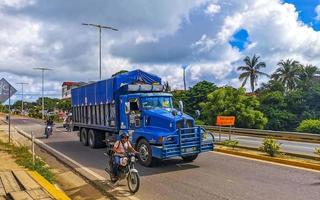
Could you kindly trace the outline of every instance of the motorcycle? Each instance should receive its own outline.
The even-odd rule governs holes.
[[[124,165],[119,165],[118,170],[118,174],[116,177],[113,173],[114,157],[112,149],[113,145],[114,144],[111,144],[107,145],[107,151],[105,154],[107,158],[107,166],[105,170],[109,175],[112,183],[116,183],[126,178],[127,180],[128,187],[131,193],[135,193],[139,190],[140,184],[140,178],[137,170],[135,167],[136,158],[135,154],[131,153],[126,153],[124,157],[122,157]]]
[[[47,125],[45,129],[45,136],[47,140],[51,134],[52,136],[53,128],[52,126],[54,125]]]

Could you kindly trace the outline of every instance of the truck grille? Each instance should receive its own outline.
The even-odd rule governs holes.
[[[189,120],[183,121],[185,120],[181,120],[176,123],[176,127],[177,129],[182,128],[190,128],[194,126],[193,124],[193,120]]]

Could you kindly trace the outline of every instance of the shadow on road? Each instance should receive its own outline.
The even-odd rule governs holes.
[[[152,175],[165,173],[182,171],[184,170],[188,170],[198,168],[200,167],[196,165],[194,165],[191,163],[186,163],[181,159],[171,159],[169,160],[157,160],[154,166],[150,167],[145,167],[138,164],[136,166],[139,172],[140,176],[147,176]]]

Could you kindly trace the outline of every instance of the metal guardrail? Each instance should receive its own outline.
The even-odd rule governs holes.
[[[307,142],[315,142],[320,143],[320,134],[315,134],[305,133],[295,132],[279,131],[265,130],[255,129],[237,128],[231,127],[209,126],[201,126],[207,130],[213,131],[216,133],[226,134],[237,135],[243,135],[255,137],[269,137],[267,136],[289,140],[297,140]]]

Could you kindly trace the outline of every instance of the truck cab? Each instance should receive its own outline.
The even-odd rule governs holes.
[[[140,163],[145,166],[151,166],[154,162],[154,158],[163,159],[167,159],[173,157],[180,156],[186,161],[192,161],[197,158],[199,153],[205,151],[213,150],[213,136],[205,132],[205,130],[199,127],[195,126],[195,120],[190,116],[184,113],[181,107],[177,110],[173,106],[172,94],[160,92],[152,92],[150,93],[134,93],[120,96],[120,129],[129,133],[132,142],[140,154]]]

